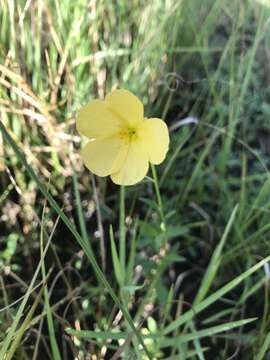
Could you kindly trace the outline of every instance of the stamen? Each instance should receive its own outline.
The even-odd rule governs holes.
[[[137,136],[137,131],[135,129],[129,128],[123,128],[125,129],[121,129],[121,131],[119,133],[120,138],[127,141],[131,141],[135,139]]]

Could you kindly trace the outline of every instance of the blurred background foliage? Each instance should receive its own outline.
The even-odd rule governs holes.
[[[193,305],[209,265],[214,250],[220,242],[230,218],[234,219],[218,257],[217,268],[205,289],[204,297],[241,274],[269,254],[270,167],[270,28],[269,24],[270,6],[269,1],[239,0],[157,0],[145,1],[77,0],[0,0],[0,118],[34,170],[46,185],[66,214],[75,223],[83,237],[93,245],[97,258],[110,283],[119,291],[115,262],[111,255],[110,224],[114,228],[116,244],[118,239],[119,207],[118,188],[106,179],[95,178],[83,167],[79,152],[81,140],[75,129],[76,111],[94,97],[103,98],[107,92],[119,87],[129,89],[142,99],[146,107],[146,115],[162,117],[171,128],[171,146],[167,160],[157,169],[167,227],[165,233],[161,228],[158,206],[152,182],[147,178],[138,186],[126,188],[126,208],[127,244],[130,260],[125,291],[129,294],[129,307],[137,322],[144,319],[141,331],[154,333],[165,327]],[[117,310],[101,285],[97,283],[86,259],[70,233],[60,222],[54,231],[56,217],[10,147],[0,138],[0,266],[1,309],[24,294],[40,259],[40,229],[43,225],[48,236],[53,231],[53,239],[45,260],[50,300],[57,342],[63,359],[88,359],[89,354],[109,359],[118,343],[113,340],[110,346],[102,340],[86,341],[64,334],[65,327],[105,330],[126,327],[115,321]],[[175,329],[174,336],[193,333],[207,326],[214,326],[238,319],[257,317],[257,322],[201,340],[193,340],[181,346],[176,342],[165,347],[148,338],[148,346],[154,358],[187,359],[227,359],[234,353],[236,359],[266,359],[269,340],[269,271],[267,263],[264,270],[245,278],[242,285],[219,299],[208,309],[181,328]],[[49,339],[51,335],[42,315],[44,301],[36,312],[36,322],[31,321],[14,355],[18,359],[54,359]],[[4,339],[16,313],[16,305],[0,312],[0,341]],[[170,247],[160,268],[157,258],[164,238],[168,240]],[[156,280],[151,285],[152,275],[157,272]],[[238,203],[237,213],[232,218],[233,210]],[[41,216],[44,210],[46,220],[44,224]],[[32,292],[33,302],[39,294]],[[124,353],[123,358],[128,359],[130,354]]]

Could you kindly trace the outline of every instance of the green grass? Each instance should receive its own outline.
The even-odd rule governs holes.
[[[270,4],[252,0],[240,1],[221,0],[117,1],[0,0],[0,287],[0,359],[84,359],[90,354],[98,359],[228,359],[234,354],[237,359],[266,359],[269,354],[270,335],[269,307],[270,165],[270,127],[269,26]],[[74,127],[77,110],[94,97],[103,98],[106,93],[117,87],[129,88],[144,101],[146,114],[164,118],[171,130],[170,151],[164,163],[150,171],[144,181],[133,187],[116,187],[107,179],[95,177],[84,168],[80,155],[80,139]]]

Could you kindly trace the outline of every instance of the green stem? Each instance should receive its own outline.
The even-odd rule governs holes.
[[[120,249],[119,251],[120,263],[122,271],[122,276],[123,282],[122,286],[126,285],[126,280],[128,277],[128,272],[126,269],[126,237],[125,214],[125,186],[121,186],[120,189],[120,198],[119,221],[119,241]],[[128,305],[129,299],[128,294],[120,289],[120,293],[124,307],[128,309]],[[132,339],[132,341],[134,345],[134,349],[137,354],[138,344],[139,343],[135,340],[137,339]],[[127,349],[123,349],[123,355],[125,359],[128,355],[127,354]],[[128,331],[132,331],[132,330],[128,322],[126,322]]]
[[[119,231],[120,251],[120,262],[123,273],[124,275],[125,273],[126,253],[126,237],[125,218],[125,187],[121,185],[120,190],[120,205],[119,224]]]
[[[158,204],[158,207],[162,223],[161,224],[161,230],[164,231],[166,230],[166,223],[164,214],[162,201],[159,188],[159,185],[156,172],[155,166],[152,164],[151,163],[151,168],[153,177],[155,190]]]

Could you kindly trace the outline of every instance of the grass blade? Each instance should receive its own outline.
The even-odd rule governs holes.
[[[195,315],[202,311],[209,306],[218,300],[227,293],[242,282],[247,278],[257,271],[266,264],[270,259],[270,255],[231,281],[201,302],[197,304],[191,309],[175,320],[164,329],[163,334],[165,335],[175,330],[180,326],[193,319]]]
[[[122,269],[119,258],[117,252],[116,246],[115,244],[113,230],[112,226],[110,226],[110,231],[111,249],[113,265],[117,282],[120,286],[121,288],[124,284],[124,280],[123,273],[124,269]]]
[[[210,288],[211,285],[215,277],[221,262],[221,254],[226,240],[233,223],[238,209],[238,205],[236,205],[232,213],[228,223],[226,227],[220,242],[216,248],[211,258],[211,260],[203,278],[200,288],[198,292],[194,301],[194,305],[195,305],[202,301],[205,297]]]
[[[35,282],[37,278],[39,271],[40,271],[42,262],[46,254],[49,247],[51,241],[51,237],[50,237],[47,243],[40,260],[38,264],[27,291],[20,305],[7,335],[5,339],[1,345],[0,352],[0,359],[4,359],[4,357],[9,347],[11,341],[21,318],[27,302],[33,290]],[[58,223],[58,220],[56,220],[54,228],[52,232],[53,233]],[[0,124],[1,126],[1,122],[0,120]]]
[[[215,326],[188,334],[184,334],[174,338],[169,337],[162,341],[161,347],[173,346],[183,344],[190,341],[203,338],[206,337],[212,336],[221,332],[225,332],[233,329],[234,328],[241,327],[258,319],[256,318],[250,318],[248,319],[247,319],[231,322],[224,324]]]
[[[258,354],[256,355],[255,360],[261,360],[265,359],[266,352],[269,351],[270,343],[270,332],[268,332],[268,334],[266,336],[262,346],[261,347],[261,348]]]
[[[164,337],[163,333],[150,334],[142,336],[145,339],[157,339],[161,341],[160,347],[174,346],[176,345],[183,344],[190,341],[199,339],[205,337],[211,336],[218,333],[223,332],[230,330],[234,328],[241,327],[258,319],[256,318],[248,318],[250,319],[245,319],[227,323],[196,331],[189,334],[181,334],[180,336],[172,338],[170,337]],[[77,330],[67,328],[66,330],[67,334],[88,340],[94,340],[92,339],[101,340],[120,340],[125,339],[132,334],[125,332],[99,331]]]
[[[20,342],[34,314],[35,310],[41,299],[43,291],[43,287],[45,286],[45,282],[43,286],[37,296],[31,308],[22,324],[16,333],[13,341],[10,348],[7,353],[5,360],[10,360],[14,357],[13,356],[20,344]]]
[[[50,304],[48,291],[47,284],[45,281],[46,279],[46,271],[44,258],[43,254],[44,240],[44,231],[45,209],[45,203],[44,205],[42,215],[41,227],[40,236],[40,254],[42,259],[41,266],[42,278],[44,282],[44,305],[47,317],[47,322],[48,326],[49,336],[52,352],[54,360],[61,360],[60,352],[57,343],[54,328],[53,318],[51,309]]]

